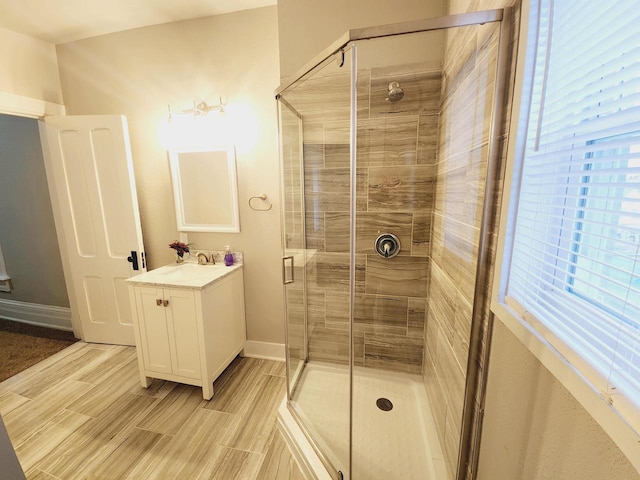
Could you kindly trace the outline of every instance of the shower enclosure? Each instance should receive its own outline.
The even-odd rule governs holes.
[[[282,178],[283,277],[286,305],[287,400],[279,424],[304,467],[317,478],[365,480],[388,479],[464,479],[477,451],[477,404],[482,401],[482,363],[485,353],[487,264],[494,208],[494,184],[504,122],[501,112],[510,36],[508,10],[494,10],[350,31],[277,92]]]

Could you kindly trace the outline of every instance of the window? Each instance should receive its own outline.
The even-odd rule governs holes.
[[[531,89],[531,102],[522,163],[512,248],[504,301],[525,321],[529,323],[591,382],[636,431],[640,433],[640,10],[635,0],[618,0],[604,4],[599,1],[543,0],[540,9],[540,23]]]

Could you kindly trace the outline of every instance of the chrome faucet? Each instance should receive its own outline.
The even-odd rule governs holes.
[[[200,251],[197,255],[197,260],[198,264],[203,265],[210,264],[208,263],[215,264],[215,260],[213,252],[209,258],[206,253]]]

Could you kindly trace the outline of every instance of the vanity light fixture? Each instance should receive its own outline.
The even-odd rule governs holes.
[[[204,100],[198,99],[194,100],[192,108],[187,109],[183,109],[178,115],[191,115],[195,117],[205,116],[210,112],[217,112],[221,115],[224,115],[224,105],[220,96],[217,105],[208,105]],[[174,114],[172,113],[170,105],[168,105],[168,121],[171,122]]]

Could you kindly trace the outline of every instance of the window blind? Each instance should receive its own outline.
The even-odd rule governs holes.
[[[530,109],[506,296],[506,302],[545,336],[620,412],[635,429],[640,433],[640,9],[634,0],[619,0],[605,3],[595,0],[580,2],[542,0]]]

